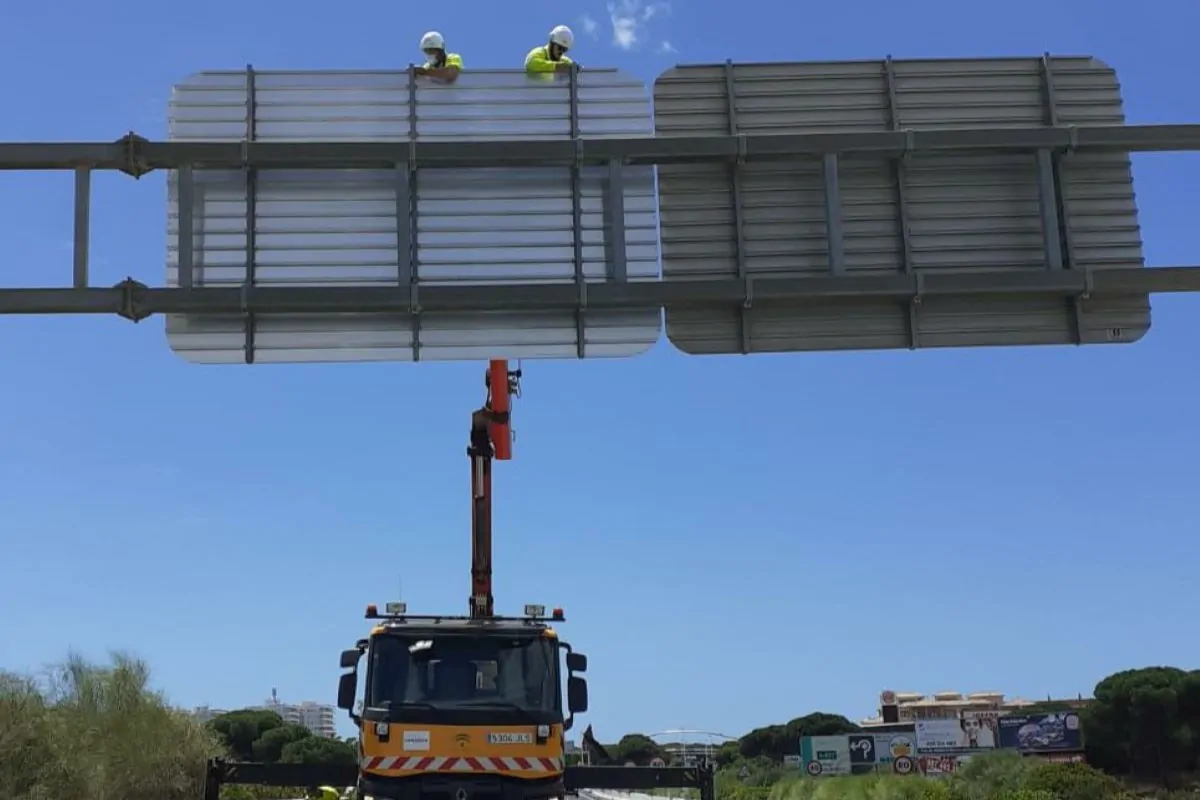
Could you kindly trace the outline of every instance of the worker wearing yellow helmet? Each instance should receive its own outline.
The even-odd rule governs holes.
[[[420,42],[420,47],[427,59],[426,64],[414,68],[414,72],[418,75],[431,77],[446,83],[454,83],[463,67],[463,60],[459,54],[446,52],[444,37],[438,31],[430,31],[423,35]]]
[[[566,54],[572,47],[574,39],[573,32],[566,25],[558,25],[550,31],[548,44],[533,48],[525,58],[525,70],[527,74],[542,74],[562,72],[569,72],[575,64]]]

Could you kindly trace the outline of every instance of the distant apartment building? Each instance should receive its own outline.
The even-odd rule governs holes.
[[[308,701],[297,703],[285,703],[280,701],[274,688],[270,699],[261,705],[250,707],[254,709],[271,711],[279,715],[285,723],[297,725],[305,728],[315,735],[330,738],[337,738],[334,706]],[[199,706],[190,713],[200,722],[206,722],[222,714],[228,713],[228,710]]]
[[[295,704],[281,702],[273,688],[270,700],[258,708],[275,712],[288,724],[298,725],[307,729],[315,735],[330,738],[337,738],[334,706],[308,701]]]
[[[225,709],[221,709],[211,708],[207,706],[198,706],[191,713],[194,718],[201,723],[206,722],[213,718],[229,712]]]
[[[1082,697],[1071,699],[1048,699],[1044,701],[1033,701],[1018,697],[1009,699],[1001,692],[986,691],[963,693],[949,691],[926,694],[886,690],[880,693],[880,707],[877,716],[861,720],[860,725],[868,728],[886,725],[912,723],[917,720],[957,718],[965,713],[999,715],[1011,713],[1019,713],[1022,709],[1048,702],[1076,708],[1086,705],[1088,701]]]

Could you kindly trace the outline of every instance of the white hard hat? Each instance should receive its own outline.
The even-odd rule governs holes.
[[[438,31],[431,31],[424,34],[421,39],[420,48],[423,51],[433,49],[445,49],[445,42],[443,37]]]
[[[559,25],[552,29],[549,36],[550,42],[569,50],[573,45],[574,35],[570,28],[564,25]]]

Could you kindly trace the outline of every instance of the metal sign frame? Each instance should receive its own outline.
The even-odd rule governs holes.
[[[260,169],[250,160],[230,170],[184,166],[168,178],[166,286],[222,288],[268,286],[401,286],[411,289],[412,304],[403,313],[167,315],[166,328],[170,349],[192,363],[460,360],[477,358],[630,357],[646,351],[661,338],[661,312],[656,308],[583,311],[589,285],[658,279],[657,206],[652,165],[459,167],[428,168],[415,158],[380,169]],[[651,97],[643,81],[615,69],[575,70],[543,80],[519,70],[469,70],[451,86],[419,78],[410,70],[254,70],[196,72],[174,85],[168,117],[170,141],[203,144],[236,138],[253,147],[261,143],[324,140],[385,143],[395,149],[413,143],[524,139],[571,140],[590,135],[621,137],[653,134]],[[530,282],[572,284],[583,302],[575,310],[505,310],[490,314],[430,310],[421,304],[422,289],[439,285],[499,285]]]
[[[722,166],[664,165],[658,169],[662,274],[667,283],[721,277],[744,279],[903,274],[929,281],[947,273],[1028,273],[1146,267],[1128,151],[1048,147],[1029,152],[911,150],[899,159],[857,151]],[[664,139],[701,134],[753,135],[795,131],[823,131],[850,138],[861,132],[903,132],[915,128],[956,134],[964,126],[1048,126],[1078,130],[1126,124],[1119,82],[1111,66],[1091,56],[776,62],[677,66],[659,75],[654,86],[656,134]],[[1046,344],[1131,343],[1150,330],[1150,301],[1146,292],[1118,296],[1060,299],[1045,295],[929,297],[899,302],[863,295],[832,302],[764,302],[740,308],[668,308],[666,338],[687,354],[713,354]]]
[[[908,304],[929,296],[1006,294],[1081,297],[1101,295],[1200,291],[1200,266],[1099,270],[1057,270],[1023,274],[907,274],[860,276],[831,274],[812,278],[724,278],[708,280],[586,283],[584,291],[572,284],[524,284],[469,286],[405,287],[153,287],[129,278],[111,288],[91,287],[88,276],[91,172],[116,169],[136,178],[153,170],[177,170],[185,177],[191,170],[389,168],[404,176],[414,167],[510,166],[735,163],[864,154],[894,158],[925,152],[1043,152],[1047,162],[1056,153],[1075,151],[1159,152],[1200,150],[1200,124],[1153,125],[1047,126],[866,132],[652,137],[582,137],[560,140],[365,142],[153,142],[131,133],[115,142],[0,143],[0,170],[71,170],[75,171],[73,285],[69,288],[0,288],[0,314],[115,314],[136,321],[160,312],[199,315],[366,312],[408,313],[412,309],[466,311],[517,309],[584,312],[589,308],[629,309],[655,307],[712,306],[748,307],[759,300],[784,299],[881,298]],[[180,245],[188,242],[188,231],[180,229]]]

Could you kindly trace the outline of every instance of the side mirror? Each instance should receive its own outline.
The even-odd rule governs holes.
[[[586,655],[576,652],[568,652],[565,659],[567,668],[570,672],[577,673],[582,673],[587,671],[587,659]]]
[[[357,673],[345,673],[340,676],[338,688],[337,704],[340,709],[350,711],[352,710],[355,702],[355,698],[357,691]]]
[[[586,680],[578,677],[570,677],[567,684],[568,696],[568,708],[571,714],[583,713],[587,711],[588,707],[588,690]]]
[[[361,653],[358,649],[343,650],[340,656],[340,667],[344,669],[354,668],[357,666]]]

